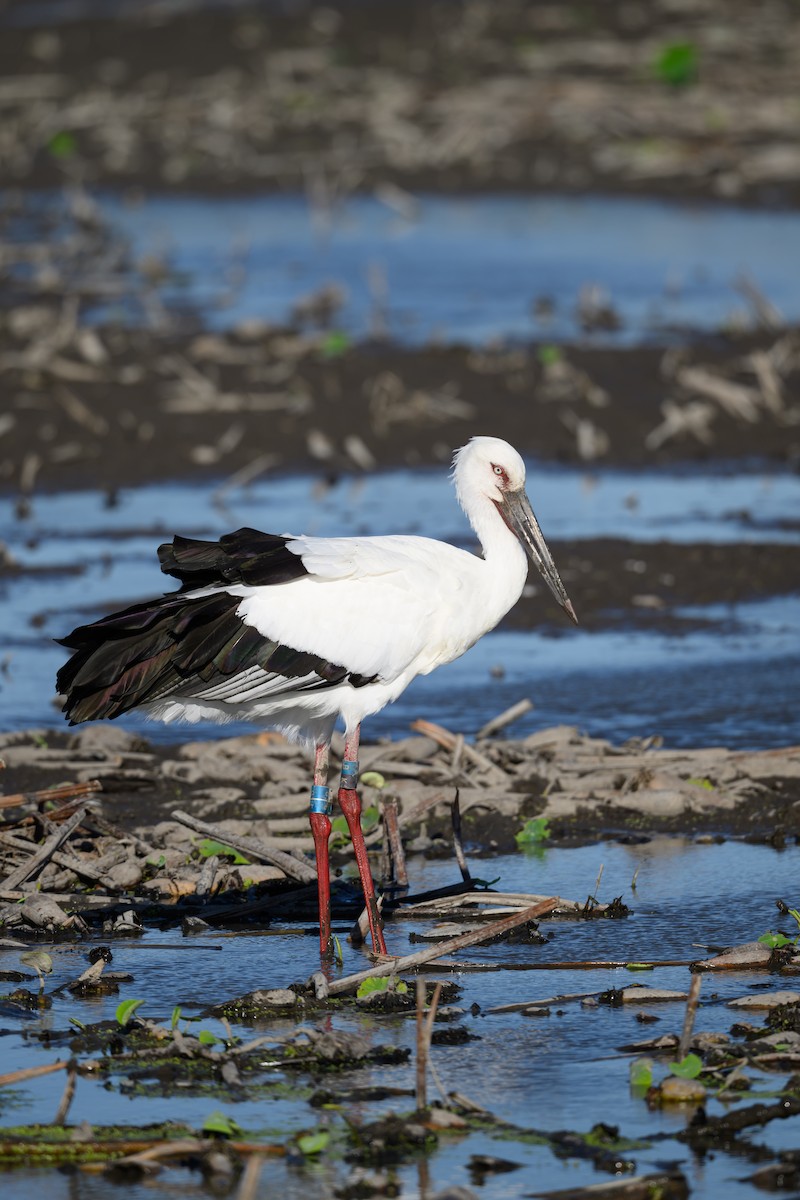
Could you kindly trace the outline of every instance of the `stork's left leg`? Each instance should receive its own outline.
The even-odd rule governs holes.
[[[348,825],[362,884],[374,953],[386,955],[386,948],[361,824],[361,803],[357,791],[360,726],[356,726],[355,731],[347,732],[338,800]]]
[[[332,952],[329,852],[329,839],[331,831],[330,813],[332,805],[327,784],[329,745],[326,741],[317,745],[315,759],[314,778],[309,811],[309,819],[315,846],[318,892],[320,938],[320,951],[323,956],[329,956]]]

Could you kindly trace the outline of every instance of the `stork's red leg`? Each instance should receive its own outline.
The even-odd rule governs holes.
[[[314,782],[311,794],[309,818],[314,843],[318,884],[319,923],[320,933],[320,952],[324,957],[332,954],[329,852],[329,838],[331,830],[330,812],[332,807],[327,784],[328,766],[328,743],[317,744],[315,757]]]
[[[360,726],[356,726],[355,732],[347,734],[338,799],[339,803],[348,825],[361,880],[374,952],[385,956],[386,947],[361,825],[361,803],[357,792],[358,774],[358,761]]]

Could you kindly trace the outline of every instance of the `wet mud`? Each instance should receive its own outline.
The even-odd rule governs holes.
[[[100,329],[88,334],[69,313],[39,303],[0,314],[0,383],[7,402],[0,456],[0,487],[13,493],[94,487],[106,490],[112,503],[117,490],[155,481],[193,478],[218,485],[283,469],[313,468],[332,480],[344,471],[449,462],[453,450],[487,429],[536,458],[570,464],[646,467],[724,461],[795,467],[800,459],[800,349],[792,332],[717,339],[675,351],[568,346],[543,353],[536,345],[488,352],[456,347],[411,350],[384,343],[340,347],[327,332],[257,330],[183,337],[121,328]],[[763,392],[756,373],[764,365],[771,382]]]
[[[366,747],[361,767],[377,775],[363,790],[368,845],[380,845],[381,834],[375,823],[387,797],[398,800],[401,830],[414,849],[432,855],[453,855],[453,801],[458,791],[463,840],[471,853],[502,853],[525,842],[525,831],[543,820],[550,845],[606,836],[637,839],[664,832],[746,836],[784,845],[800,837],[799,754],[797,747],[758,752],[718,749],[665,749],[657,736],[616,745],[566,726],[540,730],[518,741],[497,737],[477,741],[470,754],[454,765],[449,732],[430,725],[434,736],[413,736]],[[134,852],[108,862],[122,888],[144,886],[152,900],[191,896],[196,863],[176,870],[201,837],[244,839],[243,847],[260,838],[275,849],[313,851],[307,820],[308,763],[303,752],[272,733],[168,746],[152,744],[115,727],[97,726],[75,734],[23,732],[0,738],[7,807],[13,811],[45,806],[63,814],[94,807],[92,793],[99,792],[108,848],[112,852],[114,831],[124,830]],[[234,864],[219,869],[214,891],[247,889],[259,876]],[[259,868],[265,881],[284,878],[291,860],[278,858],[273,865]],[[49,864],[44,875],[69,880],[71,871]],[[50,802],[47,789],[66,781],[61,798]],[[161,859],[176,866],[162,875],[152,869]],[[337,834],[332,847],[335,855],[347,842]],[[298,868],[297,880],[313,880]],[[536,846],[535,832],[526,840]]]
[[[326,196],[377,187],[402,204],[390,189],[620,191],[784,203],[797,202],[800,172],[792,105],[800,64],[793,4],[774,2],[764,14],[744,2],[688,5],[607,3],[546,5],[467,3],[301,6],[192,6],[176,11],[149,5],[117,6],[114,19],[66,20],[56,30],[36,27],[22,0],[4,5],[2,50],[4,133],[0,161],[5,177],[21,186],[81,183],[212,190],[307,187]]]

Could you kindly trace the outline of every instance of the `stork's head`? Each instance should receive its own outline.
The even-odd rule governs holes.
[[[455,453],[453,464],[453,477],[459,502],[470,517],[475,513],[476,503],[490,501],[508,528],[519,540],[544,579],[558,603],[577,625],[577,618],[554,563],[525,491],[525,465],[520,455],[510,444],[498,438],[479,435]]]

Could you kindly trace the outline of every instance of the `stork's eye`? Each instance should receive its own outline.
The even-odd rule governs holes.
[[[508,475],[505,469],[500,465],[492,464],[492,468],[495,475],[498,476],[504,486],[508,486],[509,482]]]
[[[495,465],[493,468],[495,474],[502,477],[505,473],[501,466]]]

